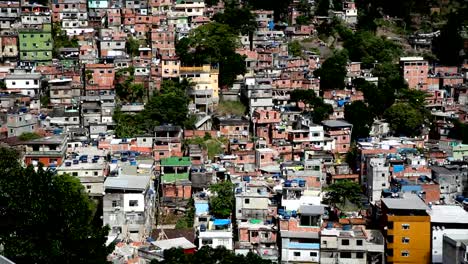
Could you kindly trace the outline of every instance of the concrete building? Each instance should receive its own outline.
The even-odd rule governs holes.
[[[108,244],[116,239],[130,239],[134,241],[144,241],[151,233],[153,227],[155,199],[155,194],[153,182],[151,179],[153,172],[153,167],[152,160],[148,158],[148,162],[142,160],[129,162],[126,158],[122,156],[121,161],[115,160],[110,165],[111,174],[106,179],[104,183],[105,193],[103,199],[103,225],[109,225],[111,229],[109,233]]]
[[[35,168],[41,163],[46,167],[56,168],[56,167],[60,166],[65,158],[67,146],[68,135],[55,135],[47,137],[31,140],[24,143],[25,146],[24,161],[27,166],[32,164]]]
[[[31,72],[22,70],[15,70],[13,73],[9,74],[5,77],[5,84],[6,88],[9,93],[15,93],[25,95],[31,97],[36,97],[40,94],[42,87],[42,77],[40,73]]]
[[[232,224],[229,219],[217,219],[213,220],[209,220],[206,224],[200,224],[197,229],[197,233],[199,242],[199,248],[204,246],[208,246],[214,248],[221,246],[225,247],[228,250],[233,250],[233,233]]]
[[[428,211],[431,219],[432,255],[432,263],[446,263],[443,258],[443,252],[444,236],[450,236],[455,235],[460,236],[464,235],[468,239],[468,212],[464,210],[461,206],[455,205],[432,205]]]
[[[428,78],[429,66],[427,61],[422,57],[400,57],[400,66],[403,73],[403,77],[408,84],[409,88],[413,89],[424,90],[428,90]]]
[[[325,136],[334,139],[334,148],[333,152],[340,154],[344,154],[348,152],[351,142],[352,124],[342,120],[326,120],[322,122],[325,132]]]
[[[20,60],[25,63],[42,65],[43,64],[49,64],[52,60],[53,41],[51,33],[51,24],[44,24],[43,28],[39,29],[31,28],[26,28],[18,30],[19,44],[19,50]]]
[[[450,235],[443,235],[443,264],[464,264],[468,263],[468,240],[466,235],[459,235],[454,234]]]
[[[389,188],[390,184],[390,168],[387,163],[385,158],[372,157],[366,160],[367,164],[367,178],[366,176],[367,182],[366,181],[367,189],[367,195],[369,199],[369,202],[374,203],[380,200],[383,190]]]
[[[462,167],[457,165],[448,165],[444,166],[431,166],[432,174],[432,179],[438,183],[440,187],[440,196],[446,204],[451,204],[455,203],[455,199],[457,196],[466,194],[465,186],[467,186],[468,176],[468,169]]]
[[[37,116],[33,115],[29,113],[16,113],[12,114],[7,114],[7,118],[6,122],[8,137],[17,137],[24,133],[30,133],[35,131],[38,127],[38,121]]]
[[[430,216],[426,213],[427,206],[417,195],[412,195],[406,198],[383,198],[381,202],[381,223],[386,242],[386,263],[430,263],[431,259],[431,237]]]
[[[351,229],[347,226],[341,229],[331,228],[323,229],[320,233],[320,263],[324,264],[347,263],[359,264],[376,263],[384,263],[384,247],[385,241],[381,232],[377,230],[368,230],[364,228],[359,228]]]

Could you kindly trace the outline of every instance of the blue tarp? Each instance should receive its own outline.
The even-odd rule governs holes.
[[[418,185],[404,185],[406,186],[402,186],[401,189],[402,192],[417,192],[422,191],[422,187]]]
[[[207,203],[195,203],[195,211],[196,215],[201,215],[205,213],[208,213],[209,209],[209,204]]]
[[[227,225],[231,223],[231,220],[229,219],[215,219],[213,223],[216,227],[217,226]]]
[[[320,244],[318,243],[304,243],[290,242],[288,246],[291,249],[320,249]]]
[[[394,165],[393,168],[393,172],[396,173],[400,172],[404,170],[404,165]]]
[[[338,100],[337,103],[338,107],[340,107],[344,106],[347,101],[345,100]]]

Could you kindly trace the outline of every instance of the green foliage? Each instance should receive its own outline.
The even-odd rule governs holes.
[[[72,47],[74,48],[79,47],[78,40],[75,36],[71,40],[62,29],[60,23],[61,22],[56,22],[52,24],[52,35],[54,43],[53,51],[53,55],[54,57],[58,57],[59,51],[60,48],[67,47]]]
[[[46,94],[42,94],[40,97],[41,108],[42,107],[48,107],[50,103],[50,97]]]
[[[219,183],[211,185],[209,188],[212,193],[215,193],[215,195],[211,196],[209,201],[210,207],[210,211],[215,217],[220,218],[226,218],[230,216],[234,207],[234,194],[233,190],[234,186],[230,181],[224,181]]]
[[[207,132],[203,138],[199,137],[194,138],[192,139],[186,140],[185,144],[187,145],[192,144],[200,145],[203,149],[207,151],[207,154],[209,159],[213,159],[216,155],[223,154],[224,154],[224,146],[228,144],[228,142],[223,138],[212,138],[210,134],[208,133]]]
[[[36,172],[33,167],[23,168],[18,161],[18,155],[15,151],[5,148],[0,148],[0,205],[2,209],[0,213],[2,228],[0,228],[0,243],[3,247],[2,254],[17,263],[106,263],[106,258],[111,250],[105,246],[106,239],[109,229],[93,222],[96,204],[86,195],[83,187],[77,178],[66,175],[57,176],[52,172],[39,167]]]
[[[290,95],[291,101],[296,102],[300,102],[304,103],[308,107],[313,108],[312,115],[312,121],[317,124],[319,124],[324,120],[328,119],[329,115],[333,112],[333,108],[331,105],[324,103],[323,99],[316,96],[314,90],[306,90],[298,89],[292,91]]]
[[[241,103],[243,102],[237,101],[220,101],[216,109],[216,113],[220,114],[221,115],[234,115],[241,116],[245,114],[246,112],[246,108],[244,104]]]
[[[35,139],[41,138],[42,136],[36,133],[32,132],[27,132],[23,133],[17,138],[21,141],[27,141]]]
[[[187,209],[183,218],[179,219],[176,224],[175,228],[178,229],[182,229],[193,228],[194,222],[194,216],[195,212],[194,203],[193,199],[191,198],[188,203],[187,205]]]
[[[463,56],[460,56],[460,51],[462,51],[464,47],[464,43],[463,39],[460,34],[463,26],[462,18],[457,14],[451,13],[449,16],[448,22],[442,27],[440,36],[434,41],[434,49],[437,57],[442,64],[447,65],[452,65],[457,66],[463,61]]]
[[[204,246],[193,254],[185,254],[181,248],[174,248],[164,251],[164,260],[159,262],[156,260],[152,260],[150,264],[201,264],[199,263],[208,264],[240,264],[238,263],[247,264],[272,264],[271,260],[266,260],[262,259],[259,255],[250,252],[246,255],[236,255],[233,251],[225,249],[224,247],[212,248],[208,246]]]
[[[330,0],[318,0],[317,6],[315,11],[315,15],[320,16],[328,16],[328,11],[330,7]]]
[[[115,86],[116,92],[120,100],[127,102],[143,102],[143,98],[145,94],[145,89],[142,83],[134,83],[135,79],[134,74],[134,67],[130,67],[122,69],[116,72],[116,76]],[[123,81],[120,80],[124,77],[122,76],[127,76],[127,78]]]
[[[212,20],[222,24],[225,24],[232,28],[237,34],[241,34],[246,35],[251,34],[257,29],[257,24],[255,20],[255,16],[253,15],[248,7],[228,6],[223,13],[217,13],[214,15]]]
[[[245,57],[235,52],[240,43],[236,31],[227,25],[216,22],[213,22],[199,27],[191,31],[188,37],[182,39],[176,43],[176,52],[184,65],[200,65],[204,64],[219,65],[220,75],[219,80],[220,86],[227,86],[232,85],[237,75],[241,75],[246,72]]]
[[[128,54],[132,57],[138,56],[139,54],[139,48],[140,44],[138,40],[133,38],[134,37],[131,37],[127,40],[126,45],[126,50]]]
[[[253,9],[258,10],[273,10],[274,12],[274,20],[277,22],[286,22],[288,18],[288,14],[289,8],[288,8],[293,1],[291,0],[245,0],[247,1],[242,1],[252,7]]]
[[[314,71],[314,75],[320,77],[320,88],[323,90],[339,89],[343,89],[345,86],[344,80],[346,76],[347,72],[346,68],[348,60],[348,55],[345,49],[334,53],[330,58],[326,59],[320,68]]]
[[[359,31],[352,35],[348,35],[348,37],[344,42],[344,47],[348,50],[350,61],[358,61],[362,62],[362,67],[369,68],[373,66],[375,62],[381,63],[392,62],[396,59],[402,54],[402,50],[398,45],[391,41],[387,40],[383,37],[379,37],[368,31]]]
[[[115,134],[119,137],[131,137],[146,132],[152,132],[154,127],[162,124],[169,123],[175,125],[186,126],[193,125],[193,119],[188,113],[188,107],[189,99],[186,92],[192,84],[186,80],[184,80],[180,83],[169,80],[162,83],[161,90],[154,93],[145,106],[143,111],[135,115],[124,114],[117,109],[114,112],[113,119],[116,123]]]
[[[296,40],[295,40],[291,42],[290,42],[288,46],[288,51],[289,55],[291,55],[295,57],[299,57],[302,56],[302,46],[300,42]]]
[[[0,90],[5,90],[7,88],[6,85],[5,81],[4,80],[0,80]]]
[[[297,17],[295,22],[296,22],[297,25],[307,25],[311,23],[311,19],[307,16],[303,15],[301,15]]]
[[[350,148],[348,152],[347,151],[346,156],[345,158],[346,162],[353,171],[353,172],[357,172],[360,164],[360,160],[358,160],[359,157],[358,148],[355,143],[353,143]]]
[[[450,130],[448,136],[448,137],[453,139],[462,140],[463,145],[464,144],[468,144],[468,125],[461,122],[457,119],[456,118],[453,122],[453,126]]]
[[[361,196],[362,192],[361,187],[358,183],[348,180],[340,180],[330,185],[325,189],[326,193],[325,195],[324,202],[330,205],[337,207],[344,206],[347,200],[352,203],[359,207],[362,207],[361,200]]]
[[[368,137],[374,118],[374,117],[368,106],[362,101],[355,101],[350,104],[345,106],[344,112],[345,118],[349,123],[353,124],[352,133],[352,139],[355,140],[360,138],[364,138]]]
[[[421,127],[424,122],[424,117],[422,113],[417,109],[408,103],[396,103],[386,110],[384,114],[384,118],[389,122],[391,128],[395,134],[399,135],[414,136],[419,134]]]

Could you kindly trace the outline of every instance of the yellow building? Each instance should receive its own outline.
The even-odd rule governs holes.
[[[213,67],[208,64],[202,66],[188,67],[180,66],[180,78],[181,80],[185,78],[190,80],[194,85],[193,89],[190,93],[192,99],[192,103],[196,105],[196,108],[202,111],[207,111],[217,104],[219,100],[219,69]]]
[[[386,240],[386,263],[394,264],[415,263],[421,264],[430,263],[431,259],[431,236],[430,217],[427,213],[427,206],[420,198],[415,195],[407,198],[386,198],[382,199],[382,213],[384,228],[384,232]]]

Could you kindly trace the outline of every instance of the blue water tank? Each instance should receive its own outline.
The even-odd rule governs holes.
[[[201,224],[200,227],[200,232],[205,232],[206,231],[206,227],[205,224]]]
[[[292,181],[288,180],[284,182],[284,187],[291,187]]]
[[[116,159],[112,159],[111,162],[113,164],[117,164],[118,162],[118,160]]]
[[[291,212],[291,216],[293,217],[297,217],[297,211],[293,210]]]
[[[126,157],[122,157],[121,160],[123,162],[125,162],[129,159]]]
[[[79,164],[79,160],[75,160],[77,159],[73,160],[73,164]]]
[[[456,198],[456,201],[460,202],[460,203],[464,201],[465,199],[466,198],[462,195],[458,195]]]
[[[138,163],[134,160],[132,161],[130,161],[130,165],[132,166],[136,166],[137,164]]]
[[[66,167],[70,167],[72,163],[73,162],[67,161],[66,160],[65,165]]]
[[[305,187],[306,183],[306,181],[304,180],[299,180],[299,183],[298,183],[300,187]]]
[[[333,222],[328,222],[326,228],[327,229],[332,229],[333,227]]]
[[[346,231],[352,230],[351,229],[351,225],[343,225],[343,228],[342,229]]]
[[[278,214],[280,215],[284,215],[285,211],[284,209],[278,209]]]
[[[243,181],[250,182],[250,176],[243,176]]]

